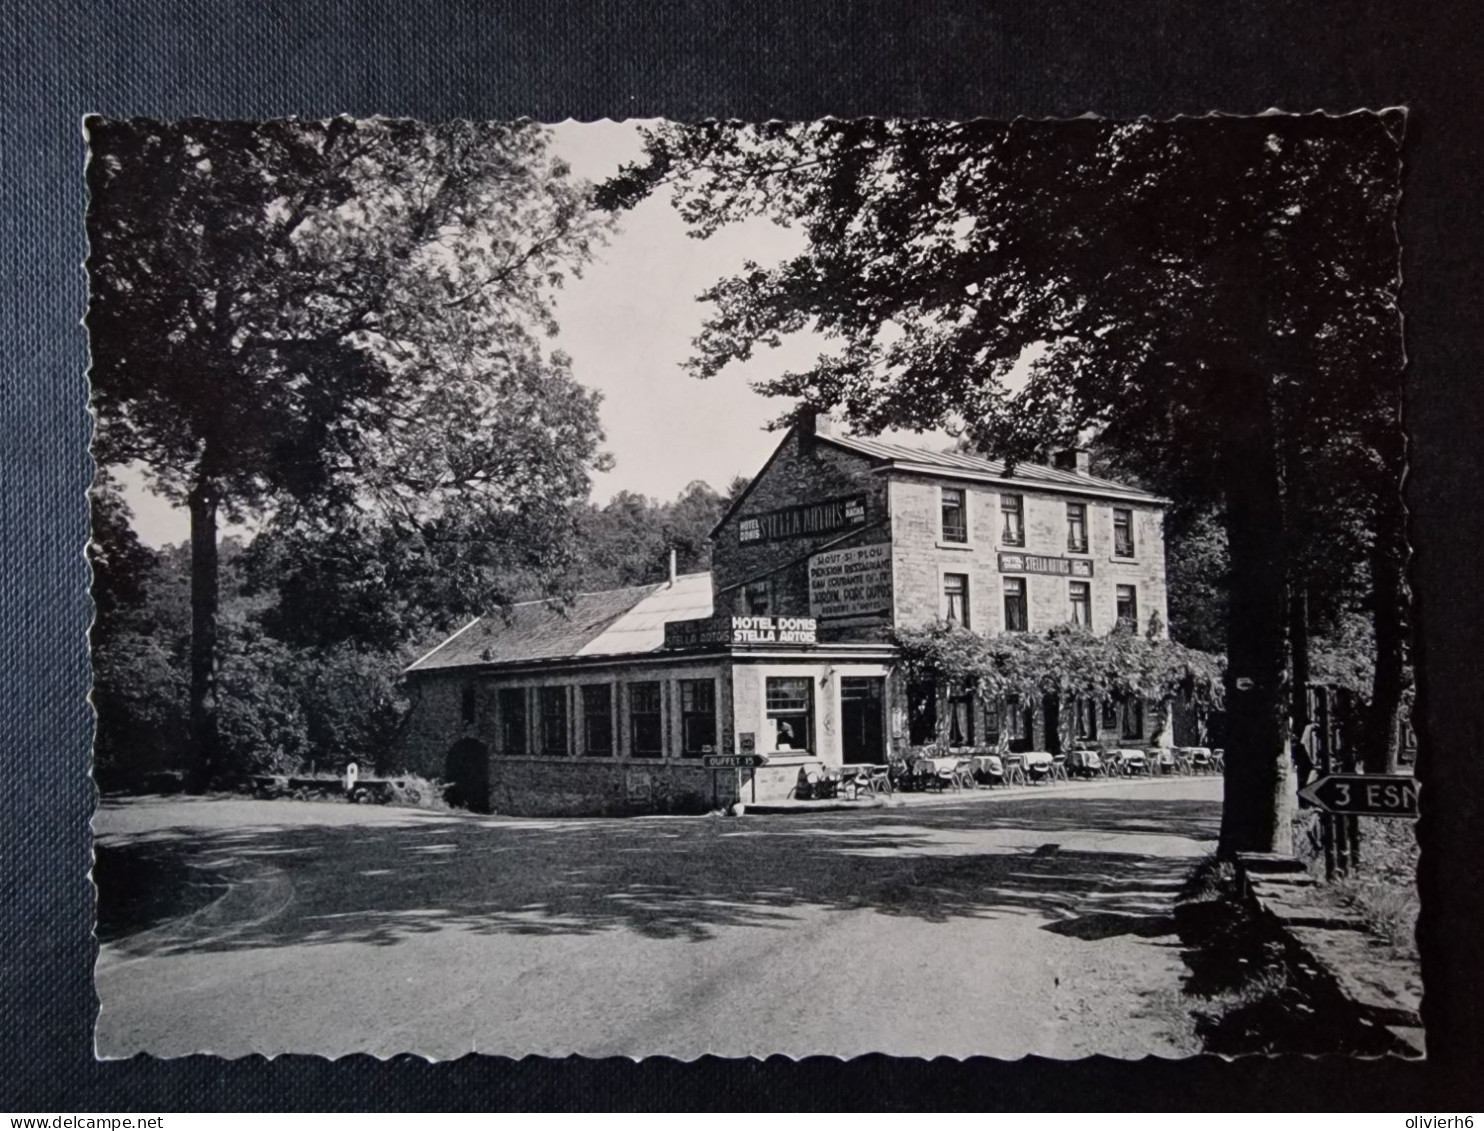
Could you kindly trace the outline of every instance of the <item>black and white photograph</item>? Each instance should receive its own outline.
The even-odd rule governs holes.
[[[92,418],[91,561],[97,1057],[266,1056],[831,1057],[1425,1057],[1418,947],[1414,603],[1408,580],[1400,211],[1408,113],[1378,107],[1333,113],[1039,119],[825,118],[803,121],[87,118],[86,317]]]

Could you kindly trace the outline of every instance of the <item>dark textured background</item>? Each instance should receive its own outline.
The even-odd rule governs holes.
[[[1446,0],[1323,4],[1276,0],[1128,3],[781,0],[633,3],[215,0],[12,0],[0,13],[0,257],[4,571],[0,578],[4,728],[0,743],[0,1110],[511,1108],[975,1107],[1420,1110],[1479,1105],[1481,1045],[1479,807],[1484,710],[1480,674],[1480,408],[1481,224],[1480,5]],[[88,775],[85,528],[86,451],[82,114],[239,116],[366,114],[491,117],[929,115],[946,117],[1342,109],[1404,103],[1413,109],[1403,229],[1410,360],[1408,418],[1416,445],[1410,482],[1423,627],[1425,1009],[1435,1055],[1429,1066],[1325,1060],[1002,1062],[626,1062],[465,1060],[443,1065],[362,1058],[94,1063],[88,820],[94,798]]]

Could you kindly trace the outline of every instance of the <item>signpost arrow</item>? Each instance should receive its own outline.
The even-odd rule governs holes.
[[[1298,792],[1301,799],[1326,812],[1347,815],[1398,818],[1415,818],[1418,813],[1418,785],[1413,777],[1401,775],[1332,774],[1318,778]]]
[[[703,764],[706,769],[752,768],[764,765],[766,761],[765,755],[754,754],[712,754],[703,756]]]

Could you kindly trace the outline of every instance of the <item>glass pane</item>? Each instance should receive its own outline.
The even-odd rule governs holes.
[[[767,679],[766,688],[766,703],[768,711],[783,710],[802,710],[809,707],[812,682],[808,677],[772,677]]]

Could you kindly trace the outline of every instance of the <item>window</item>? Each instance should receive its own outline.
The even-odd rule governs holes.
[[[950,623],[967,628],[969,624],[968,575],[963,574],[943,574],[944,619]]]
[[[1113,730],[1119,725],[1118,714],[1118,704],[1113,700],[1103,700],[1101,711],[1102,717],[1101,721],[1103,730]]]
[[[765,616],[772,614],[772,590],[771,579],[765,578],[746,583],[743,593],[744,613],[750,616]]]
[[[1033,741],[1034,735],[1034,713],[1032,708],[1021,706],[1018,699],[1010,699],[1010,737],[1013,742],[1026,743]]]
[[[982,716],[985,732],[981,741],[983,745],[992,747],[997,745],[1000,737],[1002,711],[1003,707],[1001,702],[997,700],[988,704],[983,711]]]
[[[948,709],[948,742],[951,747],[965,747],[974,745],[974,697],[972,692],[966,691],[949,696],[947,703]]]
[[[1001,507],[1003,524],[1002,533],[1002,542],[1007,545],[1024,546],[1023,501],[1021,495],[1001,495]]]
[[[1133,557],[1135,553],[1132,514],[1131,509],[1113,508],[1114,555],[1124,557]]]
[[[566,755],[568,750],[567,687],[542,687],[539,692],[541,726],[542,753],[550,755]]]
[[[773,737],[775,751],[807,751],[812,749],[813,680],[808,677],[769,677],[766,681],[766,711]]]
[[[610,684],[589,684],[582,687],[584,751],[588,756],[609,756],[613,754],[612,698]]]
[[[1130,697],[1123,700],[1121,704],[1121,738],[1141,740],[1144,736],[1143,702],[1137,698]]]
[[[935,743],[937,736],[937,698],[936,685],[929,681],[913,681],[908,685],[908,707],[909,741],[911,745],[921,746]]]
[[[630,715],[631,755],[637,758],[651,758],[663,756],[663,717],[661,684],[657,682],[632,683],[628,688]]]
[[[500,745],[503,753],[511,755],[522,755],[527,753],[526,728],[526,691],[522,688],[505,688],[498,692],[498,709],[500,717]]]
[[[1067,548],[1069,552],[1084,553],[1088,550],[1087,506],[1083,503],[1067,503]]]
[[[475,687],[471,684],[467,684],[462,688],[461,703],[461,714],[462,722],[466,725],[475,724],[477,716],[477,701]]]
[[[1118,622],[1124,623],[1136,632],[1138,628],[1138,620],[1136,587],[1132,585],[1117,585],[1116,590],[1116,615]]]
[[[1098,702],[1093,699],[1080,699],[1076,703],[1075,736],[1078,740],[1093,741],[1098,738]]]
[[[1003,582],[1005,617],[1005,631],[1023,632],[1028,630],[1028,621],[1026,583],[1024,578],[1005,578]]]
[[[941,537],[944,542],[959,543],[968,543],[968,535],[966,494],[964,489],[944,487],[941,491]]]
[[[1084,627],[1091,627],[1091,608],[1090,583],[1073,581],[1069,583],[1069,592],[1071,616],[1072,623]]]
[[[682,755],[694,757],[714,752],[716,739],[715,681],[710,679],[682,680],[680,684],[682,729]]]

